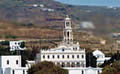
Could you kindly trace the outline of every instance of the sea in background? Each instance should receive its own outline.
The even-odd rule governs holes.
[[[62,3],[74,5],[82,5],[95,6],[109,6],[116,7],[120,7],[120,0],[55,0],[61,2]]]

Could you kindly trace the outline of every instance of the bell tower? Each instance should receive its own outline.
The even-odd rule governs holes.
[[[72,27],[71,18],[69,18],[68,14],[67,17],[65,19],[65,23],[63,33],[64,38],[63,41],[68,44],[73,44],[73,36]]]

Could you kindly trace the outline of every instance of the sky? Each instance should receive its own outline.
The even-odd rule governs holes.
[[[120,7],[120,0],[55,0],[57,1],[69,4],[76,5],[89,5],[102,6],[111,6]]]

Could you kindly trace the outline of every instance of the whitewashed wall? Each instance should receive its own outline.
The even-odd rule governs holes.
[[[13,55],[15,56],[9,55],[5,56],[0,56],[0,62],[1,60],[0,65],[1,63],[0,67],[2,68],[13,67],[21,67],[21,56],[17,56]],[[7,64],[7,61],[9,61],[9,64]],[[18,61],[18,64],[16,64],[16,61]]]
[[[6,56],[0,56],[0,74],[27,74],[28,67],[22,67],[21,64],[21,56],[15,55],[8,55]],[[9,61],[9,64],[6,62]],[[17,63],[15,62],[18,61]]]
[[[79,68],[64,68],[68,70],[69,74],[98,74],[102,72],[102,68],[90,68],[92,67],[86,68],[81,68],[83,67]]]

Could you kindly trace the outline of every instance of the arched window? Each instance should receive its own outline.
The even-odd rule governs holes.
[[[74,55],[72,55],[72,58],[74,58]]]
[[[77,58],[79,58],[79,55],[77,55]]]
[[[78,61],[76,65],[78,67],[80,67],[80,63]]]
[[[53,57],[52,55],[53,59],[55,58],[54,54]]]
[[[67,34],[68,38],[70,34],[69,33],[68,31]]]
[[[7,64],[9,65],[9,60],[7,60]]]
[[[81,66],[84,67],[84,62],[81,62]]]
[[[62,63],[62,67],[65,67],[65,63],[63,61]]]
[[[49,54],[48,57],[47,55],[48,59],[50,58]]]
[[[62,55],[62,58],[64,58],[64,55]]]
[[[57,56],[58,60],[60,58],[58,54]]]
[[[43,58],[45,58],[45,55],[43,55]]]
[[[18,60],[16,60],[16,64],[18,64]]]
[[[84,55],[82,55],[82,58],[84,58]]]
[[[15,71],[13,69],[12,73],[15,74]]]
[[[100,71],[98,69],[98,74],[100,74]]]
[[[69,55],[67,55],[67,58],[69,58]]]
[[[67,62],[67,67],[70,67],[70,62]]]
[[[25,74],[25,71],[23,69],[23,74]]]
[[[84,71],[82,69],[82,74],[84,74]]]
[[[64,48],[61,50],[64,51]]]
[[[71,67],[75,67],[75,63],[73,62],[72,61]]]

